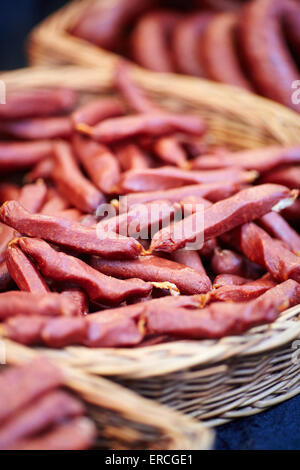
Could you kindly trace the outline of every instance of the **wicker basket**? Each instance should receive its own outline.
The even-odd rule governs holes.
[[[62,365],[96,376],[107,376],[146,397],[152,398],[207,422],[211,425],[221,424],[234,418],[257,413],[295,395],[300,392],[300,361],[297,357],[298,338],[300,334],[299,305],[283,313],[277,321],[270,325],[257,327],[242,335],[224,338],[220,340],[192,341],[180,341],[136,349],[89,349],[82,347],[70,347],[62,351],[42,349],[43,353],[54,359]],[[137,81],[153,99],[170,108],[203,115],[209,124],[211,139],[222,145],[228,145],[235,148],[251,148],[271,144],[294,144],[300,141],[300,116],[278,104],[231,87],[193,78],[155,74],[135,68],[133,72]],[[6,82],[7,88],[11,90],[56,85],[72,87],[84,93],[95,94],[112,92],[112,75],[113,69],[112,64],[104,69],[86,69],[73,66],[56,69],[33,68],[1,74],[0,78]]]
[[[100,449],[131,450],[207,450],[213,447],[214,434],[208,427],[190,418],[152,401],[144,399],[135,393],[117,384],[102,378],[93,376],[79,370],[70,367],[59,365],[63,373],[65,386],[72,390],[85,402],[88,414],[95,423],[98,430],[95,448]],[[8,340],[4,340],[4,347],[7,365],[19,365],[31,360],[38,355],[38,352]]]
[[[115,62],[119,57],[115,54],[100,48],[86,41],[69,34],[67,31],[75,24],[82,14],[95,0],[74,0],[50,16],[33,30],[28,41],[28,56],[30,65],[54,65],[71,64],[87,66],[106,66],[111,63]]]

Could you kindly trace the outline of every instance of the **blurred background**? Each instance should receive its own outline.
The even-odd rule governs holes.
[[[217,436],[216,449],[222,449],[300,449],[300,432],[299,428],[300,416],[300,396],[263,413],[228,424],[217,429]],[[0,14],[0,70],[9,70],[26,66],[26,38],[33,27],[50,14],[67,3],[67,0],[2,0]]]
[[[26,64],[25,47],[26,49],[25,41],[28,34],[35,25],[50,14],[68,2],[66,0],[1,0],[0,7],[0,70],[9,70],[27,65]]]

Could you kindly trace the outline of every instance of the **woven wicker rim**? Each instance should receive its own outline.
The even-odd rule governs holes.
[[[117,428],[117,423],[111,424],[111,428],[106,433],[128,442],[129,449],[133,440],[151,439],[147,435],[147,430],[161,436],[161,442],[154,442],[157,449],[162,449],[164,444],[171,450],[176,449],[204,450],[212,448],[214,439],[213,431],[200,422],[153,401],[143,398],[136,393],[115,383],[101,377],[95,377],[80,370],[55,362],[63,372],[65,385],[79,395],[90,405],[94,406],[91,413],[93,418],[93,411],[96,415],[101,411],[97,407],[110,410],[120,416],[129,423],[124,430]],[[18,344],[9,340],[4,340],[7,364],[19,365],[29,361],[40,355],[37,351]]]
[[[280,144],[292,145],[300,142],[300,115],[278,104],[235,88],[194,78],[163,74],[155,74],[133,67],[133,72],[138,83],[146,90],[153,100],[159,101],[169,108],[203,114],[209,125],[211,134],[218,144],[239,148],[251,148],[259,145]],[[47,350],[43,349],[44,353],[64,363],[98,374],[139,378],[151,377],[155,375],[161,375],[197,365],[212,364],[232,357],[252,355],[276,349],[296,339],[300,334],[300,322],[298,318],[300,311],[300,305],[285,311],[275,323],[251,329],[243,335],[226,337],[220,340],[190,341],[181,341],[134,349],[90,349],[82,347],[68,347],[63,351]],[[9,90],[40,87],[69,86],[84,93],[95,94],[112,92],[112,77],[114,65],[110,64],[107,68],[95,69],[71,66],[62,68],[32,68],[0,74],[0,79],[4,80]]]

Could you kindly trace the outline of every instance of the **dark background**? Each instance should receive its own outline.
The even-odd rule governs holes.
[[[300,431],[299,427],[300,421],[300,396],[299,396],[261,414],[239,420],[221,427],[217,428],[217,436],[216,449],[222,449],[290,449],[300,449]],[[67,2],[63,0],[0,0],[0,70],[7,70],[26,66],[25,43],[26,37],[34,25]]]

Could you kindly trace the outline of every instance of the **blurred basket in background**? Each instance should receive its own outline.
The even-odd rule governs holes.
[[[116,61],[119,57],[113,53],[100,48],[86,41],[76,37],[67,32],[76,23],[83,13],[95,0],[75,0],[53,14],[35,28],[30,35],[27,46],[29,65],[57,65],[70,64],[85,65],[105,67]]]

